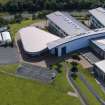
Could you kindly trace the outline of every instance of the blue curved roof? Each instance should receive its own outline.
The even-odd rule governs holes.
[[[60,39],[52,42],[50,43],[48,43],[48,48],[51,49],[55,48],[56,47],[69,42],[75,40],[77,40],[84,37],[94,36],[98,34],[105,33],[105,28],[99,28],[101,29],[97,29],[89,31],[85,33],[79,34],[75,36],[70,37],[72,36],[70,36],[63,38]],[[104,36],[105,36],[105,34],[101,35]],[[100,35],[99,37],[101,37]]]

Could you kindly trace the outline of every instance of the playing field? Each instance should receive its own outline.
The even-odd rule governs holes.
[[[67,95],[67,92],[74,91],[68,83],[66,79],[65,73],[66,72],[62,71],[57,77],[53,83],[51,84],[45,84],[35,81],[27,80],[20,78],[12,77],[6,74],[4,74],[0,72],[0,105],[81,105],[79,100],[78,98]],[[14,71],[17,67],[17,65],[11,65],[9,66],[5,66],[7,68],[2,67],[1,66],[0,71],[5,70],[3,71],[9,72],[10,69],[10,72],[14,72]],[[61,69],[63,70],[63,68]]]

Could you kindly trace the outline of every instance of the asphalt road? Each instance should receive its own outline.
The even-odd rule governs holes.
[[[13,47],[15,48],[7,47],[0,47],[0,64],[14,64],[19,62],[19,57],[18,53],[17,48]]]

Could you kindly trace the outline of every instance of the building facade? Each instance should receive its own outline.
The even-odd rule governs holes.
[[[67,54],[75,51],[89,46],[90,44],[90,40],[94,38],[97,38],[105,36],[105,29],[100,29],[98,30],[90,31],[84,34],[83,34],[73,37],[68,36],[68,37],[62,39],[62,38],[56,41],[52,42],[48,44],[48,49],[50,50],[51,54],[53,54],[59,56],[63,56]]]
[[[48,20],[48,29],[51,33],[56,34],[61,37],[65,37],[69,35],[66,33],[55,24],[50,20]]]
[[[95,63],[93,68],[94,74],[96,78],[105,82],[105,60],[102,60],[102,61]]]
[[[93,16],[91,16],[90,19],[90,23],[92,28],[103,28],[105,26],[99,22],[101,21],[99,21]]]
[[[100,58],[104,59],[105,57],[105,51],[104,47],[105,49],[105,44],[101,44],[103,43],[98,39],[94,40],[92,40],[90,41],[90,45],[89,45],[92,51],[93,50]],[[101,39],[104,39],[105,37],[103,38]]]
[[[90,19],[90,23],[92,28],[101,28],[105,27],[105,10],[102,8],[100,7],[95,9],[89,10],[90,16],[91,14]]]

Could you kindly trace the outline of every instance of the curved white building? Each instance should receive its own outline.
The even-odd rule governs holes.
[[[29,27],[22,28],[19,32],[22,44],[25,52],[29,53],[27,54],[38,55],[47,49],[47,44],[53,41],[60,39],[59,37],[44,31],[37,28],[33,26],[29,26]]]

